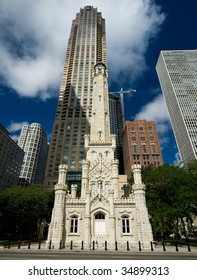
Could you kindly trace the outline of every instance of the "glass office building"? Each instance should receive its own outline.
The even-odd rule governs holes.
[[[164,97],[168,110],[173,130],[179,151],[182,162],[185,163],[193,159],[197,159],[197,50],[178,50],[174,51],[161,51],[156,68]]]

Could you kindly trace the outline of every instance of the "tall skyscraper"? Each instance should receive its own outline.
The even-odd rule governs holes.
[[[42,184],[43,182],[46,163],[48,150],[47,135],[44,129],[40,124],[36,123],[32,123],[31,125],[24,125],[21,131],[18,143],[19,147],[24,150],[25,153],[20,173],[19,180],[19,184]]]
[[[22,165],[24,154],[24,152],[15,142],[9,135],[9,133],[4,126],[0,124],[0,188],[6,188],[4,187],[14,186],[18,184],[18,182],[20,171]]]
[[[101,61],[107,65],[106,48],[105,21],[102,17],[101,13],[91,6],[86,6],[76,14],[76,17],[73,21],[67,49],[63,73],[61,81],[59,97],[55,119],[53,127],[52,135],[45,175],[45,185],[53,185],[57,183],[58,169],[59,164],[66,164],[68,167],[68,172],[81,172],[82,161],[85,157],[84,144],[84,135],[89,133],[89,117],[91,116],[92,100],[92,95],[93,87],[91,82],[94,65],[99,61]]]
[[[197,159],[197,50],[178,50],[176,51],[161,51],[156,67],[157,72],[162,90],[167,106],[173,130],[179,151],[182,162],[185,163],[193,159]]]
[[[122,153],[122,139],[123,119],[123,115],[122,104],[120,98],[120,96],[115,95],[111,93],[109,93],[109,104],[110,124],[110,133],[116,135],[116,141],[115,158],[119,159],[119,174],[124,174],[123,151]]]
[[[162,154],[161,152],[159,140],[157,132],[156,125],[155,121],[137,120],[131,122],[126,120],[123,131],[123,156],[124,160],[125,172],[129,178],[131,175],[131,169],[132,165],[136,164],[140,164],[142,166],[147,166],[153,163],[155,166],[159,166],[163,164]]]

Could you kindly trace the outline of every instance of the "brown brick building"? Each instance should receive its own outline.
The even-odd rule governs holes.
[[[137,120],[131,122],[126,120],[123,130],[123,150],[124,164],[125,172],[129,178],[131,174],[131,166],[134,164],[139,164],[145,166],[152,164],[159,166],[163,164],[163,161],[160,146],[159,140],[157,132],[156,125],[155,121]]]

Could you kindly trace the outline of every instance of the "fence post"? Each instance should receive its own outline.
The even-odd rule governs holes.
[[[51,249],[52,241],[50,239],[49,245],[49,249]]]
[[[60,241],[59,249],[61,250],[62,248],[62,241]]]
[[[127,241],[127,251],[129,251],[129,241]]]
[[[82,241],[81,246],[81,250],[85,249],[84,248],[84,241]]]
[[[140,240],[139,243],[139,251],[142,251],[141,244]]]
[[[191,252],[190,244],[189,243],[189,239],[187,237],[186,242],[188,247],[188,251]]]
[[[175,248],[177,252],[179,251],[177,242],[175,242]]]
[[[31,245],[31,240],[29,240],[28,249],[30,249]]]
[[[118,245],[116,240],[115,242],[115,249],[117,252],[118,249]]]
[[[93,241],[93,243],[92,247],[93,245],[92,250],[95,250],[95,241]]]
[[[9,239],[8,248],[9,250],[11,246],[11,241]]]
[[[153,244],[152,240],[150,243],[151,243],[151,251],[154,251]]]
[[[105,250],[107,250],[107,241],[105,241]]]
[[[41,239],[39,239],[39,242],[38,249],[41,249]]]
[[[71,241],[70,248],[71,251],[73,248],[73,241]]]
[[[21,240],[19,240],[18,245],[18,249],[20,249],[21,244]]]
[[[166,251],[164,239],[162,243],[163,247],[163,251]]]

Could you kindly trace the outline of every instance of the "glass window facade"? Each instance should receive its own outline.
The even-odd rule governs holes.
[[[156,68],[162,90],[169,114],[173,130],[179,151],[181,159],[184,163],[197,158],[197,50],[180,50],[176,51],[161,51]]]

